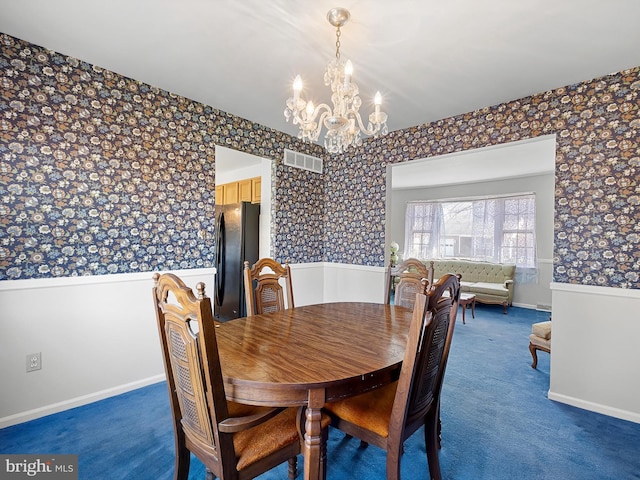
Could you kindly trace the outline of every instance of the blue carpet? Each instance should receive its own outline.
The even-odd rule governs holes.
[[[467,324],[463,325],[459,316],[453,340],[442,396],[443,447],[440,456],[444,478],[454,480],[504,479],[553,480],[623,480],[640,479],[640,424],[620,420],[550,401],[546,397],[549,386],[549,355],[540,353],[537,371],[530,367],[531,358],[528,349],[528,336],[532,323],[549,319],[547,313],[514,307],[504,316],[500,307],[478,305],[475,320],[467,310]],[[173,437],[166,384],[160,383],[102,401],[0,430],[0,453],[78,454],[80,480],[121,479],[144,480],[169,480],[173,478]],[[345,438],[340,432],[331,429],[328,447],[328,480],[383,479],[385,475],[385,454],[375,447],[361,448],[358,440]],[[423,436],[421,430],[406,442],[402,465],[403,478],[408,480],[428,478]],[[265,480],[286,479],[286,464],[260,477]],[[189,479],[204,480],[204,467],[194,458]]]

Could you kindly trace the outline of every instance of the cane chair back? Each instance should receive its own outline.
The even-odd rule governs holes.
[[[260,258],[251,268],[248,261],[244,261],[244,279],[247,316],[274,312],[294,307],[293,293],[290,267],[287,262],[283,265],[270,258]]]
[[[386,303],[390,303],[392,290],[394,291],[394,304],[412,309],[415,299],[416,293],[426,293],[429,287],[430,282],[433,282],[433,262],[428,270],[422,261],[414,258],[410,258],[395,267],[390,267],[387,279],[386,299]]]

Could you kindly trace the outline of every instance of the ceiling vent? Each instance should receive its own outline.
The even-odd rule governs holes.
[[[284,156],[284,164],[290,166],[315,172],[321,174],[323,170],[323,160],[319,158],[285,149]]]

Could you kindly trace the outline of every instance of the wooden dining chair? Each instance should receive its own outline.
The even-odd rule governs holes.
[[[440,446],[440,394],[457,313],[459,297],[459,281],[455,275],[446,274],[430,290],[428,294],[416,293],[412,320],[399,380],[393,383],[357,396],[326,404],[325,409],[332,418],[332,426],[341,430],[349,436],[353,436],[386,450],[386,479],[391,480],[400,480],[400,466],[404,442],[423,425],[430,479],[441,480],[441,472],[438,454]]]
[[[409,308],[413,308],[416,293],[420,292],[425,293],[430,282],[433,283],[433,261],[429,270],[422,261],[410,257],[397,266],[389,268],[387,277],[386,296],[385,303],[390,304],[392,290],[394,290],[394,304]],[[398,284],[394,283],[398,278]]]
[[[249,267],[249,262],[244,261],[244,281],[247,316],[274,312],[294,307],[294,302],[290,267],[287,261],[283,265],[270,258],[260,258],[253,266]],[[283,279],[284,286],[279,282]]]
[[[303,409],[256,407],[227,401],[224,387],[216,336],[216,324],[213,318],[210,299],[205,295],[203,282],[197,285],[198,297],[174,274],[154,274],[153,296],[162,348],[173,419],[176,454],[174,480],[186,480],[190,471],[190,451],[206,466],[208,479],[212,475],[222,480],[233,479],[251,479],[289,460],[289,479],[293,480],[297,472],[296,457],[302,450],[304,419]],[[327,428],[323,428],[321,449],[326,447]],[[327,469],[323,463],[320,468],[324,475]],[[329,425],[328,416],[323,425]]]

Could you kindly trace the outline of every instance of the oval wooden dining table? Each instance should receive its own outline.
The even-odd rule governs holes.
[[[220,324],[216,330],[227,399],[253,405],[276,406],[306,406],[304,450],[304,479],[318,479],[320,474],[321,410],[325,402],[359,394],[397,379],[405,350],[412,313],[410,309],[386,304],[344,302],[301,306],[279,312],[236,319]]]

